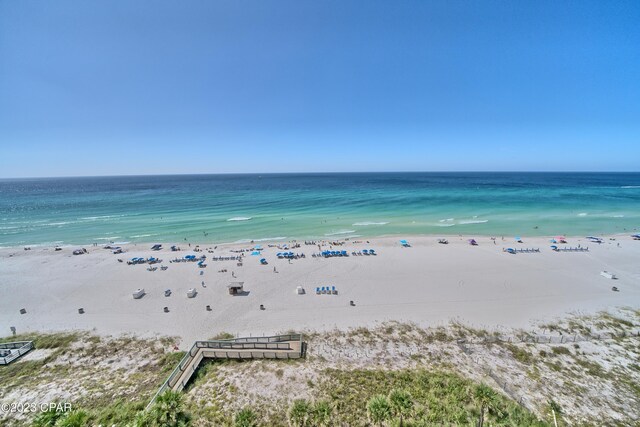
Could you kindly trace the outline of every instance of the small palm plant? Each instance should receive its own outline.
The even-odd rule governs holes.
[[[481,383],[475,387],[473,394],[474,399],[480,407],[480,413],[478,423],[478,427],[483,427],[485,414],[487,410],[491,410],[497,408],[497,403],[498,397],[495,391],[484,383]]]
[[[54,427],[58,421],[64,417],[64,412],[56,410],[55,408],[51,408],[46,411],[39,413],[35,418],[33,422],[33,427]]]
[[[162,394],[159,395],[150,410],[142,414],[138,419],[136,423],[138,427],[181,427],[189,425],[191,416],[183,409],[183,396],[181,393],[168,390]]]
[[[382,395],[376,395],[369,400],[367,404],[367,410],[370,421],[374,424],[378,425],[383,426],[385,421],[387,421],[391,418],[392,414],[392,410],[391,405],[388,400],[386,396]]]
[[[80,410],[74,410],[74,411],[67,413],[65,417],[60,419],[56,424],[56,427],[83,427],[87,425],[87,421],[89,417],[86,411]]]

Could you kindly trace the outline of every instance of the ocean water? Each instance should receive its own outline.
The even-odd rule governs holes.
[[[300,239],[326,239],[364,236],[427,234],[446,235],[578,235],[629,232],[640,228],[640,173],[338,173],[330,174],[202,175],[64,178],[46,179],[0,179],[0,246],[43,245],[66,245],[114,242],[190,242],[211,243]]]

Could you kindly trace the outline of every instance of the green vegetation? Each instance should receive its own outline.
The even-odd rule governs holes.
[[[506,343],[505,342],[504,347],[509,350],[513,357],[520,362],[527,365],[532,363],[533,359],[532,355],[525,349],[517,345]]]
[[[252,409],[248,408],[244,408],[236,414],[234,425],[236,427],[256,427],[258,424],[258,418],[256,413]]]
[[[208,340],[227,340],[235,338],[235,335],[232,334],[227,332],[223,332],[219,333]]]
[[[294,427],[304,427],[308,425],[312,407],[306,400],[302,399],[296,399],[293,403],[288,413],[288,417],[290,425]]]
[[[554,355],[569,355],[571,354],[570,350],[566,347],[560,346],[555,346],[551,348]]]
[[[382,426],[385,422],[391,419],[392,414],[391,405],[388,400],[386,396],[382,395],[376,395],[369,400],[367,404],[367,412],[369,420],[374,424]]]
[[[455,374],[422,370],[385,371],[379,370],[355,370],[349,371],[329,370],[325,373],[328,379],[318,386],[335,406],[335,415],[340,425],[362,426],[368,418],[375,426],[391,421],[398,422],[401,416],[408,425],[472,425],[478,422],[482,408],[485,412],[484,419],[490,421],[491,426],[512,425],[543,426],[548,424],[540,421],[532,414],[487,386],[480,386]]]
[[[136,418],[135,427],[180,427],[189,425],[191,420],[191,415],[184,411],[183,396],[181,392],[166,391],[158,397],[151,408],[147,411],[141,412]]]

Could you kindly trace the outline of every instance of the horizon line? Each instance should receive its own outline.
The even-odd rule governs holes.
[[[234,172],[190,173],[160,173],[138,174],[95,175],[71,175],[49,176],[7,177],[0,177],[0,180],[18,180],[41,179],[58,179],[81,178],[106,178],[129,177],[179,176],[211,176],[234,175],[284,175],[321,174],[326,175],[337,174],[386,174],[409,173],[428,173],[432,174],[443,173],[500,173],[504,174],[509,173],[564,174],[617,174],[640,173],[640,170],[618,171],[592,171],[588,170],[558,171],[522,170],[453,170],[431,171],[411,170],[407,171],[399,170],[397,171],[309,171],[302,172],[298,171],[290,172]]]

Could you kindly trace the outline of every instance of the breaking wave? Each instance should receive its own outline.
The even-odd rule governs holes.
[[[343,231],[339,231],[331,233],[326,233],[325,236],[333,236],[338,235],[351,234],[357,232],[354,230],[341,230]]]
[[[226,220],[226,221],[230,222],[229,221],[233,222],[234,221],[247,221],[252,219],[252,217],[234,217]]]

